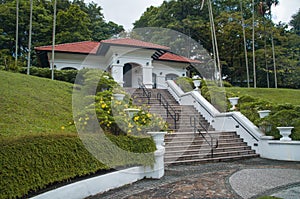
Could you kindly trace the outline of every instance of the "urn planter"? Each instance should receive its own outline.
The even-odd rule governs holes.
[[[293,140],[289,137],[291,134],[291,132],[294,127],[277,127],[277,128],[282,136],[283,137],[279,139],[282,141],[289,141]]]
[[[148,132],[148,134],[152,136],[152,137],[155,142],[157,148],[163,147],[164,145],[164,138],[167,133],[168,132]]]
[[[229,101],[232,106],[233,107],[229,109],[231,110],[235,110],[236,109],[236,105],[238,104],[239,97],[231,97],[233,98],[228,98]]]
[[[140,110],[141,109],[131,108],[126,108],[128,109],[124,109],[124,110],[128,115],[130,118],[133,118],[134,114],[139,112]]]
[[[115,99],[119,101],[122,101],[124,99],[125,95],[124,94],[120,94],[116,93],[117,94],[112,94]]]
[[[266,117],[270,115],[268,114],[272,111],[268,110],[262,110],[258,111],[260,119],[261,118],[265,118]]]
[[[201,80],[199,79],[195,79],[194,78],[193,83],[195,87],[195,90],[199,90],[197,89],[199,88],[201,84]]]

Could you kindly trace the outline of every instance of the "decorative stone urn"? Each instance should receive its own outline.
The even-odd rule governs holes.
[[[231,97],[233,98],[228,98],[228,101],[229,99],[231,106],[232,104],[232,108],[230,108],[230,110],[234,110],[237,108],[235,107],[238,103],[239,97]]]
[[[268,110],[260,110],[262,111],[258,111],[260,118],[264,118],[268,116],[270,115],[268,114],[272,111]]]
[[[197,75],[192,77],[194,86],[195,86],[195,90],[198,90],[201,84],[201,78]]]
[[[124,94],[120,94],[116,93],[117,94],[112,94],[115,99],[119,101],[122,101],[124,99],[125,95]]]
[[[195,88],[195,90],[199,90],[197,89],[199,88],[201,84],[201,80],[200,79],[197,79],[193,80],[193,81]]]
[[[124,110],[128,115],[130,118],[133,118],[134,114],[139,112],[140,110],[141,109],[131,108],[126,108],[128,109],[124,109]]]
[[[148,134],[152,136],[152,137],[155,142],[157,149],[163,147],[164,145],[164,137],[166,133],[167,132],[148,132]]]
[[[293,140],[289,137],[291,134],[291,132],[294,127],[277,127],[277,128],[282,136],[283,137],[279,139],[282,141],[289,141]]]

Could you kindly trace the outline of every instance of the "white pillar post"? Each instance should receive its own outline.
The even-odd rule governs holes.
[[[165,152],[164,141],[164,137],[166,133],[167,132],[148,132],[152,137],[156,145],[157,150],[154,153],[155,158],[155,162],[154,166],[150,169],[151,173],[150,171],[146,176],[147,178],[158,179],[159,179],[164,176],[164,156]]]
[[[142,66],[143,83],[144,84],[146,88],[153,88],[152,75],[152,71],[153,67],[151,66],[151,62],[147,62],[148,64],[149,65]]]
[[[167,86],[165,78],[166,77],[162,74],[158,74],[157,77],[157,88],[162,89],[162,88],[166,88]]]
[[[122,88],[124,83],[123,78],[123,65],[114,65],[116,64],[112,65],[111,70],[111,74],[115,81],[116,81]]]

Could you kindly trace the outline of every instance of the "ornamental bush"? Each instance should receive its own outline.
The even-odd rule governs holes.
[[[29,135],[17,138],[10,138],[0,139],[1,148],[0,153],[1,164],[0,165],[0,191],[1,189],[0,199],[11,198],[27,198],[35,193],[52,185],[56,185],[63,182],[65,183],[82,176],[93,174],[100,170],[103,171],[110,170],[110,167],[101,162],[90,153],[76,134],[51,134],[47,135],[37,135],[33,136]],[[113,158],[114,159],[109,166],[115,167],[123,167],[133,165],[152,165],[154,161],[154,156],[152,152],[156,150],[156,148],[152,138],[139,138],[131,136],[115,136],[111,134],[106,134],[106,137],[116,146],[126,151],[141,154],[146,153],[142,156],[125,156],[121,154]],[[102,140],[97,140],[97,145],[103,147],[100,149],[108,148]]]
[[[146,111],[146,107],[138,107],[132,105],[132,100],[118,84],[113,79],[108,73],[98,70],[91,69],[82,71],[82,85],[81,89],[84,93],[84,97],[83,101],[86,101],[85,106],[85,110],[82,110],[80,114],[76,116],[77,127],[78,127],[84,132],[92,132],[99,129],[99,125],[104,132],[109,132],[115,135],[127,135],[144,136],[149,131],[159,131],[168,129],[166,122],[161,117],[152,114]],[[117,92],[126,94],[124,100],[119,101],[113,97],[113,93]],[[139,110],[138,112],[131,117],[125,109],[132,109],[133,108]],[[96,124],[94,120],[89,120],[95,113],[98,121]]]
[[[76,76],[78,72],[77,70],[54,70],[54,79],[56,80],[63,81],[71,83],[74,83]],[[51,78],[51,70],[48,68],[31,67],[30,70],[30,75],[46,78]],[[27,73],[27,68],[25,67],[19,69],[19,72],[25,74]]]
[[[276,104],[257,98],[252,97],[248,95],[241,95],[237,107],[237,109],[256,125],[261,127],[265,134],[270,136],[274,136],[275,139],[279,139],[281,136],[277,128],[275,127],[286,126],[293,126],[294,128],[292,131],[291,138],[294,140],[300,140],[300,106],[296,106],[291,104]],[[269,116],[260,120],[258,112],[260,110],[270,110],[271,112]],[[266,130],[266,126],[270,127]]]

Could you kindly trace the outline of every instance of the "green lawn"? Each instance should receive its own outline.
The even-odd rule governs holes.
[[[45,133],[75,133],[76,131],[75,127],[72,122],[73,121],[72,110],[72,92],[73,86],[72,84],[58,81],[53,81],[48,79],[1,71],[0,72],[0,83],[1,87],[0,104],[1,109],[0,114],[0,136],[14,136],[30,134],[31,135]]]
[[[300,105],[300,90],[294,89],[288,89],[260,88],[249,88],[231,87],[227,87],[226,90],[227,92],[231,92],[236,94],[238,96],[247,94],[248,95],[255,97],[257,97],[276,104],[282,104],[289,103],[295,105]]]

